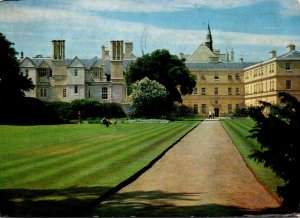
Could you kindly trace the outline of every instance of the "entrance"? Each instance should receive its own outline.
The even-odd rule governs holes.
[[[219,108],[214,108],[215,116],[215,117],[219,117]]]

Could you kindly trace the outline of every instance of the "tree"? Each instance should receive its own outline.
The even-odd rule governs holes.
[[[159,83],[150,79],[146,77],[145,78],[133,84],[132,88],[133,88],[132,94],[130,95],[131,107],[133,108],[133,112],[135,116],[140,116],[149,118],[158,117],[165,115],[168,107],[168,103],[167,98],[168,93],[165,87]]]
[[[174,55],[171,55],[168,51],[163,49],[164,50],[157,50],[151,53],[152,54],[147,54],[142,57],[138,58],[136,62],[130,65],[129,69],[126,73],[126,81],[130,90],[132,84],[137,81],[147,77],[151,80],[154,80],[165,86],[168,93],[168,99],[171,101],[175,101],[182,102],[181,95],[191,94],[196,84],[196,79],[194,75],[193,76],[186,66],[183,60],[178,59],[178,57]]]
[[[32,81],[28,77],[21,74],[19,68],[19,64],[16,57],[17,53],[13,47],[14,43],[8,41],[4,35],[0,32],[0,100],[17,98],[24,96],[24,91],[28,91],[34,88]]]
[[[300,179],[299,175],[300,157],[300,142],[299,138],[300,126],[300,102],[294,97],[286,93],[279,93],[279,97],[281,98],[281,106],[268,104],[270,103],[262,102],[263,106],[249,109],[249,114],[256,122],[255,127],[251,130],[252,134],[251,137],[256,139],[261,144],[261,148],[255,151],[250,157],[259,162],[264,163],[265,166],[273,169],[277,176],[285,181],[285,185],[277,187],[277,191],[280,196],[283,197],[283,208],[287,209],[290,211],[296,211],[300,205]]]

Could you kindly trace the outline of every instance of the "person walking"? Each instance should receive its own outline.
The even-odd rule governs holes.
[[[212,119],[216,118],[215,117],[215,112],[216,111],[212,110]]]
[[[209,110],[209,119],[213,118],[212,117],[212,112],[213,111]]]

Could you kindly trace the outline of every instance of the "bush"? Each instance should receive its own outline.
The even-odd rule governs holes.
[[[0,123],[2,124],[23,125],[27,125],[56,124],[60,123],[60,120],[56,113],[50,108],[46,106],[44,102],[38,99],[34,98],[21,97],[15,100],[1,100],[0,105],[1,103],[0,116]]]

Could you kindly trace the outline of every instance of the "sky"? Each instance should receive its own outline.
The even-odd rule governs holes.
[[[173,55],[182,52],[186,55],[191,54],[205,41],[208,21],[211,28],[214,47],[221,49],[221,53],[225,53],[227,49],[234,48],[236,60],[243,54],[244,61],[260,61],[268,59],[269,52],[274,49],[280,54],[286,53],[288,43],[296,44],[296,50],[300,51],[300,0],[193,0],[51,0],[1,0],[0,5],[0,32],[4,34],[8,40],[15,43],[14,47],[19,53],[23,51],[25,56],[32,57],[36,55],[51,56],[51,40],[66,40],[66,57],[92,58],[96,56],[101,57],[101,46],[104,45],[110,49],[110,40],[117,40],[132,41],[134,45],[134,52],[137,56],[141,56],[142,52],[149,53],[157,49],[168,49]]]

